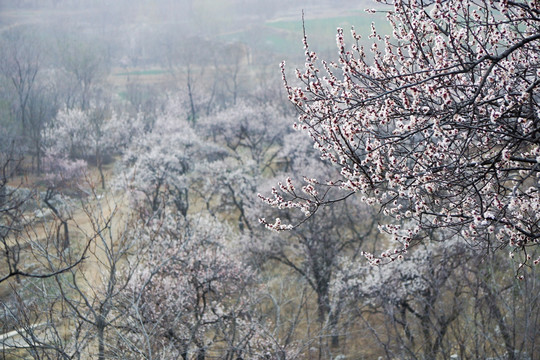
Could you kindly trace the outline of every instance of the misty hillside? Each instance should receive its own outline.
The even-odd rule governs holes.
[[[305,0],[0,0],[0,359],[143,359],[220,360],[473,359],[530,360],[540,358],[540,136],[540,8],[537,1],[433,1]]]

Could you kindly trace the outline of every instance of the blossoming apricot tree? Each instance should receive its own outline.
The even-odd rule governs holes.
[[[343,29],[337,31],[338,62],[319,61],[316,53],[310,50],[304,36],[306,68],[295,72],[301,86],[291,86],[282,63],[283,80],[290,100],[300,112],[295,128],[309,133],[322,158],[334,164],[338,170],[333,179],[305,179],[306,184],[297,189],[290,179],[276,186],[271,197],[260,196],[269,204],[281,208],[299,208],[308,216],[322,206],[341,199],[326,195],[329,188],[340,188],[344,197],[358,194],[366,203],[379,205],[391,221],[380,229],[391,235],[398,245],[378,255],[365,254],[370,261],[378,263],[397,259],[408,247],[428,236],[426,230],[442,229],[452,235],[461,236],[470,244],[485,249],[510,245],[512,255],[517,251],[523,255],[522,265],[540,262],[535,254],[540,236],[540,4],[535,1],[484,1],[478,0],[438,1],[394,0],[385,4],[392,7],[386,17],[393,30],[390,35],[380,35],[372,24],[370,50],[361,45],[361,36],[352,30],[354,42],[351,50],[346,48]],[[278,219],[272,224],[263,220],[267,227],[278,230],[290,228]]]
[[[127,312],[132,319],[121,344],[129,359],[132,352],[139,359],[142,354],[159,353],[160,358],[171,359],[202,359],[215,356],[224,359],[234,359],[243,357],[256,358],[256,352],[265,350],[270,345],[264,338],[262,322],[256,314],[257,295],[251,294],[250,285],[254,280],[255,273],[234,255],[227,237],[231,236],[229,228],[208,217],[198,215],[191,219],[179,214],[168,213],[164,218],[140,229],[140,241],[148,242],[149,247],[142,267],[137,268],[125,292]]]

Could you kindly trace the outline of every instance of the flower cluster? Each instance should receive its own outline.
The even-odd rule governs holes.
[[[429,5],[414,1],[397,0],[386,18],[393,28],[392,35],[381,36],[372,26],[370,51],[363,48],[358,33],[351,31],[355,43],[349,51],[345,44],[343,30],[338,28],[337,41],[339,57],[337,62],[318,62],[317,55],[309,49],[305,40],[306,59],[305,70],[295,72],[301,86],[290,86],[282,65],[283,77],[290,100],[300,112],[296,128],[308,132],[321,158],[334,164],[339,170],[334,179],[325,183],[360,195],[367,204],[379,204],[396,225],[406,220],[417,237],[422,230],[446,229],[480,247],[508,246],[524,251],[530,247],[537,247],[540,235],[540,143],[538,132],[540,121],[540,27],[538,3],[486,2],[467,0],[449,2],[437,1]],[[280,208],[299,208],[308,212],[334,200],[320,198],[316,190],[309,183],[301,194],[292,190],[292,185],[281,185],[266,202]],[[411,235],[393,227],[390,234],[403,245],[408,244]],[[286,225],[278,224],[275,229],[286,229]]]

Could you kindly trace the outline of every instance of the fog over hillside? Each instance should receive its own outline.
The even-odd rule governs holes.
[[[78,33],[94,33],[116,43],[116,51],[119,55],[126,46],[136,52],[133,48],[149,46],[143,42],[158,42],[164,32],[173,32],[185,37],[200,37],[208,40],[225,42],[242,41],[253,47],[259,47],[261,52],[264,44],[273,45],[268,39],[269,35],[280,37],[278,32],[271,33],[268,25],[276,22],[289,21],[295,23],[295,36],[301,36],[301,17],[304,10],[306,20],[358,16],[358,26],[370,19],[361,12],[366,7],[364,1],[303,1],[299,2],[283,1],[236,1],[232,0],[170,1],[165,0],[149,1],[140,0],[126,1],[12,1],[5,0],[0,5],[0,29],[4,30],[15,26],[35,26],[43,29],[52,28],[59,28],[74,35]],[[334,35],[325,33],[324,47],[329,47]],[[286,55],[288,49],[277,47],[270,49]],[[331,26],[336,27],[344,20],[336,19]],[[281,35],[289,41],[291,34],[286,32]],[[301,44],[301,38],[296,41]]]
[[[342,360],[355,359],[460,360],[471,359],[540,360],[540,5],[538,1],[430,0],[0,0],[0,359],[11,360]]]

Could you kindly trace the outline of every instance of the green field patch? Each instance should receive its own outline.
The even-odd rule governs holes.
[[[373,22],[378,32],[382,35],[387,34],[391,34],[391,28],[387,22],[385,13],[381,13],[370,14],[359,11],[347,16],[342,16],[323,18],[305,19],[304,24],[308,41],[311,47],[316,50],[325,50],[334,49],[336,45],[335,38],[337,32],[337,28],[343,28],[346,42],[352,41],[350,31],[353,26],[358,34],[362,35],[365,44],[369,44],[370,42],[368,37],[371,31],[371,23]],[[300,20],[285,20],[269,21],[264,24],[268,27],[285,33],[290,37],[292,36],[297,38],[296,44],[300,43],[303,36],[303,30],[302,21]]]

